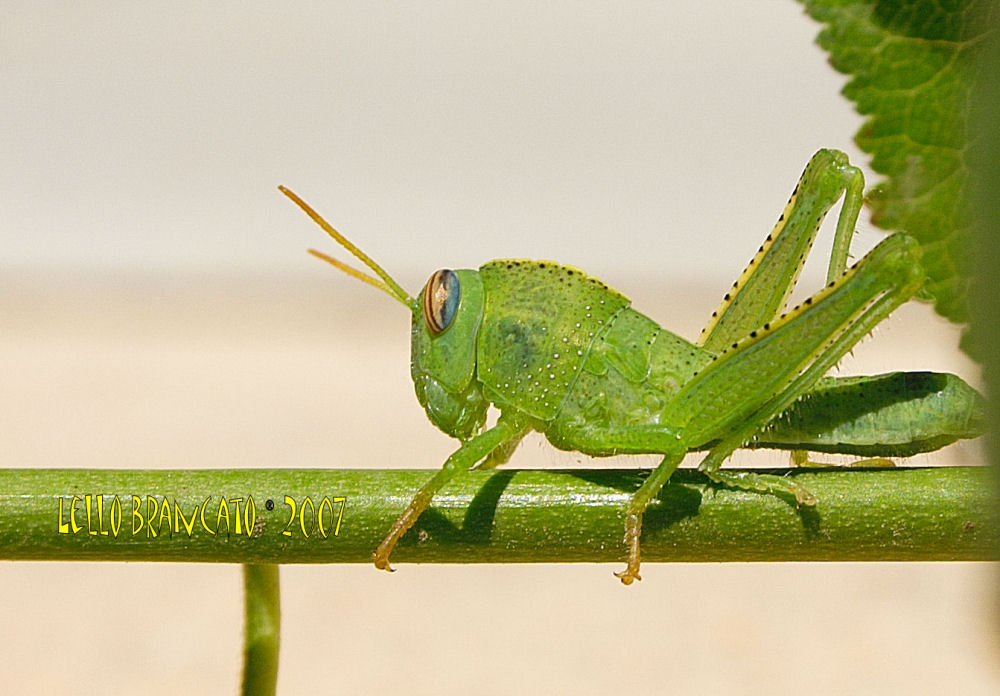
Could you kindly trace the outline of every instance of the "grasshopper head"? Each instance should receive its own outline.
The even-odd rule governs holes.
[[[483,315],[484,299],[483,283],[478,272],[473,270],[445,270],[436,271],[427,282],[416,303],[421,308],[413,312],[411,336],[411,372],[418,400],[425,409],[430,420],[447,434],[460,439],[468,439],[482,428],[488,405],[475,378],[477,337]]]
[[[432,275],[417,299],[411,298],[385,270],[336,230],[297,195],[281,185],[278,189],[295,203],[336,241],[378,276],[374,277],[321,252],[310,249],[310,253],[352,276],[387,293],[410,310],[412,317],[411,344],[411,372],[418,400],[433,423],[447,434],[463,440],[468,439],[483,427],[488,406],[475,379],[476,355],[476,338],[483,314],[484,296],[482,282],[476,270],[441,270]]]

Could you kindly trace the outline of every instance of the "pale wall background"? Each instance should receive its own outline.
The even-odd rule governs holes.
[[[4,265],[22,269],[265,270],[323,273],[300,256],[303,245],[323,242],[274,189],[279,182],[297,189],[394,272],[421,280],[438,265],[475,266],[486,259],[516,254],[558,258],[612,276],[631,272],[657,278],[703,279],[717,267],[723,282],[742,264],[775,220],[807,158],[821,145],[857,153],[850,139],[861,123],[837,92],[843,82],[812,43],[818,27],[792,2],[729,3],[716,9],[694,2],[611,5],[563,3],[435,3],[380,7],[371,3],[97,3],[41,9],[34,3],[3,3],[0,130]]]
[[[426,422],[408,383],[407,316],[391,300],[309,259],[305,246],[333,247],[274,187],[291,185],[415,292],[431,270],[509,256],[551,258],[583,267],[624,291],[665,326],[692,337],[771,227],[805,163],[817,147],[839,147],[864,163],[851,140],[861,121],[837,94],[843,82],[812,42],[817,29],[794,2],[629,4],[435,3],[382,7],[366,3],[91,3],[78,7],[0,1],[0,450],[4,466],[323,466],[436,467],[455,445]],[[402,567],[393,577],[366,566],[285,567],[281,692],[511,693],[649,691],[659,684],[681,692],[994,692],[1000,683],[990,591],[995,568],[981,564],[645,565],[641,585],[622,589],[607,566]],[[177,693],[198,685],[233,691],[239,677],[240,571],[230,565],[0,564],[0,613],[5,617],[0,678],[10,691],[77,692],[111,682],[141,684],[145,693]],[[956,332],[917,306],[904,308],[846,361],[843,370],[951,369],[976,382],[976,371],[955,353]],[[514,459],[521,466],[576,463],[531,442]],[[976,462],[976,448],[934,454],[922,463]],[[860,254],[881,238],[863,222],[856,250]],[[805,284],[819,284],[827,235]]]

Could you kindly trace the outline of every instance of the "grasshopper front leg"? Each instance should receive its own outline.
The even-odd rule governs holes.
[[[399,539],[411,528],[422,513],[426,510],[435,494],[459,473],[464,472],[499,448],[503,449],[508,442],[521,440],[527,430],[526,426],[515,416],[502,413],[496,425],[465,442],[446,460],[442,468],[416,493],[407,507],[397,519],[384,539],[373,554],[374,563],[377,568],[392,571],[389,561],[389,556]]]
[[[851,348],[902,303],[909,299],[923,283],[919,245],[905,234],[892,235],[843,276],[784,317],[753,332],[741,342],[737,342],[688,382],[667,406],[661,421],[679,426],[680,439],[688,449],[696,449],[708,442],[716,442],[699,467],[711,480],[733,487],[764,493],[793,496],[799,505],[815,504],[815,498],[799,485],[782,477],[720,471],[721,462],[812,387]],[[668,455],[630,501],[626,524],[626,542],[629,548],[628,566],[619,576],[626,585],[639,578],[639,541],[643,511],[675,469],[679,460]]]

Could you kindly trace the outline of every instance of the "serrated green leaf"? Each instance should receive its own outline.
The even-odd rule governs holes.
[[[924,248],[924,263],[928,276],[925,297],[934,300],[937,312],[955,322],[968,322],[968,294],[973,264],[972,242],[973,224],[969,206],[970,96],[979,68],[983,34],[982,14],[992,10],[992,3],[967,0],[802,0],[809,15],[825,24],[817,42],[828,52],[834,69],[852,76],[842,92],[867,119],[855,139],[860,147],[872,155],[872,169],[888,177],[868,193],[873,223],[886,230],[905,230],[918,239]]]

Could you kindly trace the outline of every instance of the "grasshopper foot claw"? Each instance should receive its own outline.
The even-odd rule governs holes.
[[[638,572],[638,568],[634,568],[630,565],[626,569],[620,572],[615,572],[614,575],[620,579],[623,584],[627,586],[632,584],[632,582],[637,580],[641,581],[641,577]]]
[[[388,572],[395,572],[395,570],[389,565],[388,554],[384,554],[377,551],[372,554],[374,564],[377,569],[384,570]]]

